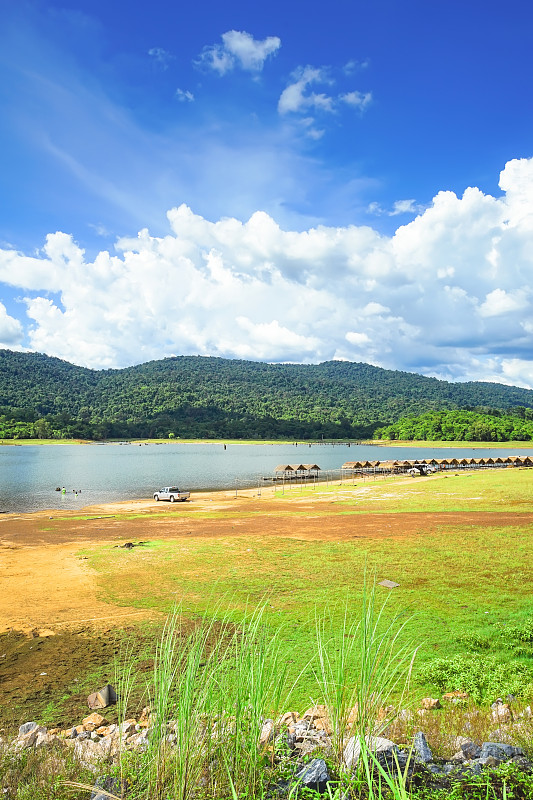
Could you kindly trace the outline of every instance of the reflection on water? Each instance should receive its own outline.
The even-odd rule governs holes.
[[[230,489],[236,486],[255,486],[265,476],[271,475],[277,465],[284,463],[316,463],[324,470],[337,470],[347,460],[358,460],[463,457],[506,455],[517,455],[516,448],[475,449],[471,448],[396,448],[360,445],[281,444],[275,445],[199,444],[161,443],[151,444],[0,446],[0,512],[24,512],[52,508],[77,509],[89,504],[150,497],[155,489],[165,485],[177,485],[188,490]],[[54,491],[65,486],[65,493]]]

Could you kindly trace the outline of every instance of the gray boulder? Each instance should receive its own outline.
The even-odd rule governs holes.
[[[19,728],[18,737],[20,738],[40,728],[36,722],[28,722],[23,724]]]
[[[470,739],[461,743],[460,748],[462,752],[466,759],[470,760],[480,758],[482,755],[482,748]]]
[[[90,800],[109,800],[109,794],[120,796],[122,793],[122,789],[121,782],[118,778],[110,776],[106,776],[97,779],[90,796]]]
[[[499,742],[483,742],[481,749],[480,758],[483,759],[490,757],[503,761],[507,760],[515,756],[523,756],[524,752],[522,748]]]
[[[376,755],[388,753],[398,755],[399,750],[396,744],[390,740],[383,737],[371,736],[366,735],[365,740],[367,748]],[[344,762],[349,770],[354,769],[357,765],[361,751],[361,742],[359,736],[353,736],[348,741],[344,750]]]
[[[417,761],[426,764],[434,761],[433,756],[425,735],[421,730],[415,734],[413,747]]]
[[[316,758],[301,769],[295,776],[301,785],[320,793],[326,792],[327,784],[331,779],[326,763],[323,759]]]

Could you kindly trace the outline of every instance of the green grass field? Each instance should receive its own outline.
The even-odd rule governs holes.
[[[298,689],[303,703],[313,690],[306,685],[313,671],[305,667],[314,654],[314,622],[316,614],[330,613],[335,625],[340,625],[346,603],[356,616],[366,575],[379,581],[387,577],[401,585],[391,593],[378,586],[378,598],[389,598],[387,614],[410,620],[406,630],[418,649],[416,674],[435,657],[459,655],[467,659],[480,650],[506,664],[522,664],[533,668],[533,653],[519,652],[506,641],[502,626],[527,627],[527,619],[533,619],[533,585],[531,581],[533,542],[530,526],[521,519],[521,512],[533,512],[533,471],[502,469],[360,484],[285,490],[285,494],[301,497],[321,495],[332,501],[314,504],[312,515],[323,517],[325,529],[334,511],[352,515],[356,538],[358,514],[469,511],[485,512],[483,524],[459,521],[452,526],[436,523],[428,530],[422,519],[418,530],[403,538],[389,536],[386,529],[379,535],[340,541],[304,541],[290,537],[236,537],[155,541],[134,551],[98,548],[88,551],[91,565],[98,571],[101,598],[120,604],[168,612],[176,602],[191,616],[214,609],[219,602],[237,622],[245,609],[267,599],[266,625],[280,628],[284,655],[294,676],[305,670]],[[500,526],[497,512],[515,512],[516,523]],[[419,678],[420,691],[435,692],[435,685]],[[267,503],[264,513],[276,517],[276,500]],[[231,514],[239,518],[238,508]]]

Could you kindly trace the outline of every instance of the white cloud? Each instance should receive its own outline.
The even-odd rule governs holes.
[[[460,198],[451,192],[439,192],[431,206],[389,238],[368,226],[328,227],[320,224],[302,231],[285,230],[266,212],[256,211],[246,222],[232,217],[209,221],[183,205],[168,211],[169,233],[156,238],[145,229],[136,236],[118,240],[114,254],[103,250],[90,259],[65,232],[50,233],[41,252],[31,257],[8,248],[0,250],[0,280],[26,294],[27,321],[24,332],[34,349],[91,367],[121,366],[178,353],[194,353],[265,360],[313,362],[334,358],[350,359],[452,379],[486,379],[533,387],[533,293],[531,287],[533,271],[533,190],[532,162],[523,160],[509,163],[502,174],[507,193],[498,199],[469,187]],[[16,347],[22,340],[22,327],[0,306],[0,338]]]
[[[176,98],[181,102],[193,102],[195,98],[192,92],[178,88],[175,93]]]
[[[348,331],[345,336],[346,340],[357,347],[365,346],[369,344],[371,340],[367,333],[362,332],[358,332]]]
[[[316,83],[331,83],[327,70],[307,66],[294,71],[291,77],[292,82],[283,90],[278,103],[278,111],[282,114],[292,113],[314,109],[329,112],[333,111],[334,103],[334,97],[321,93],[317,93],[308,91],[309,86]]]
[[[351,75],[360,70],[368,69],[369,64],[369,60],[359,61],[354,59],[351,59],[344,65],[343,70],[346,75]]]
[[[362,115],[372,100],[371,92],[363,93],[355,90],[345,93],[319,92],[312,90],[317,84],[331,87],[335,85],[335,81],[332,77],[332,69],[328,67],[315,67],[308,65],[304,67],[299,67],[291,74],[289,83],[280,95],[278,103],[278,111],[280,115],[296,117],[301,114],[306,114],[298,120],[304,127],[306,135],[311,138],[320,139],[326,131],[315,126],[315,118],[310,114],[323,115],[337,115],[344,105],[358,110]]]
[[[167,51],[162,48],[158,47],[154,47],[149,50],[148,54],[152,59],[154,64],[161,70],[166,71],[175,57]]]
[[[392,209],[388,210],[382,207],[378,202],[371,202],[367,208],[368,213],[378,216],[386,215],[391,217],[403,214],[416,214],[421,212],[425,209],[413,199],[406,199],[404,200],[398,200],[394,202]]]
[[[512,312],[517,312],[526,309],[528,305],[527,296],[531,291],[519,290],[508,292],[497,287],[487,295],[479,310],[480,315],[484,317],[489,317],[498,316]]]
[[[372,96],[371,92],[363,93],[356,91],[352,91],[339,96],[340,100],[348,105],[363,111],[365,110],[372,100]]]
[[[212,70],[223,75],[238,67],[246,71],[257,73],[261,72],[267,59],[278,51],[281,45],[281,40],[275,36],[270,36],[262,40],[256,40],[251,34],[244,31],[231,30],[222,35],[222,44],[215,44],[205,47],[196,62],[197,66]]]
[[[6,308],[3,303],[0,302],[0,347],[5,347],[12,348],[20,344],[23,338],[23,328],[20,322],[8,314]]]

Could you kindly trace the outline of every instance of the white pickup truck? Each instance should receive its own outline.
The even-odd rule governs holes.
[[[190,497],[190,491],[182,491],[176,486],[170,487],[164,487],[154,493],[153,497],[155,501],[168,500],[172,503],[177,501],[182,502],[188,500]]]

